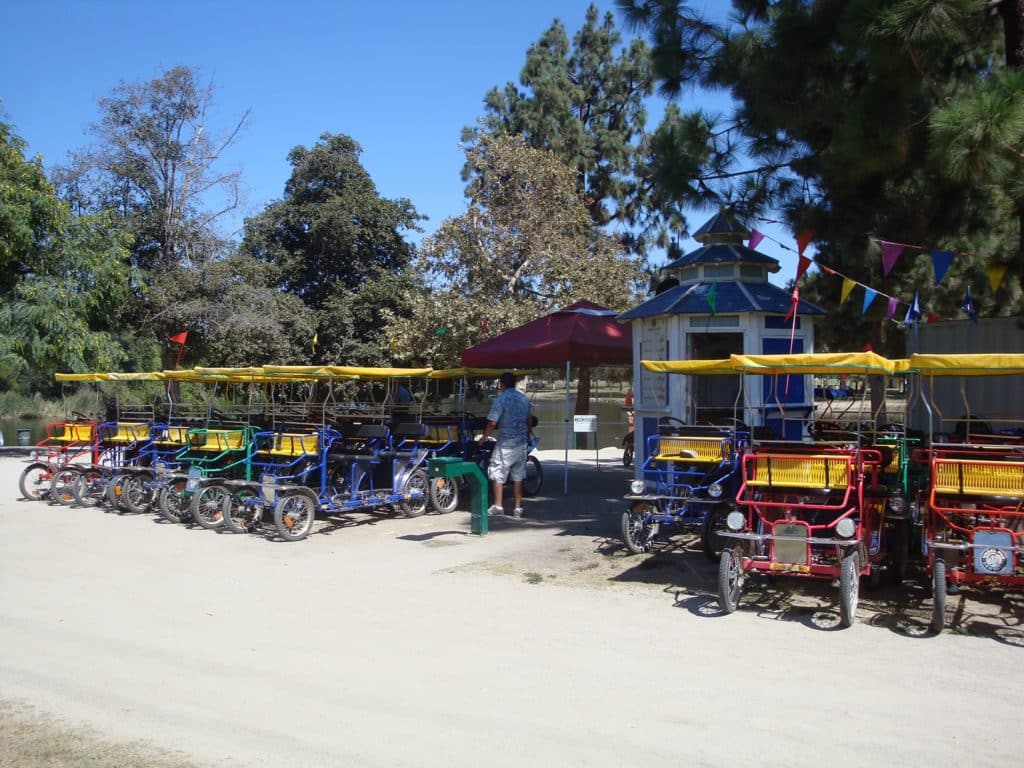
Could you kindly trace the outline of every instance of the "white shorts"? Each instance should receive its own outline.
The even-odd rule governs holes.
[[[492,481],[503,483],[510,479],[514,481],[522,481],[525,476],[527,449],[527,444],[507,446],[496,445],[493,452],[488,469],[488,478]]]

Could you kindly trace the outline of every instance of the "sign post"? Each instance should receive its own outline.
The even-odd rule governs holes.
[[[597,415],[580,414],[573,417],[573,423],[574,433],[586,433],[594,435],[595,455],[595,461],[598,469],[600,469],[599,456],[599,444],[597,434]]]

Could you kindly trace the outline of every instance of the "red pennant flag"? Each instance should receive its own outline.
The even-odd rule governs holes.
[[[168,336],[168,341],[178,344],[183,345],[186,343],[188,332],[186,331],[177,334],[173,336]]]
[[[800,232],[797,237],[798,255],[802,256],[805,249],[814,236],[814,231],[808,229]]]
[[[811,259],[807,257],[800,256],[798,262],[798,268],[796,276],[796,280],[799,281],[801,277],[805,274],[811,263]]]

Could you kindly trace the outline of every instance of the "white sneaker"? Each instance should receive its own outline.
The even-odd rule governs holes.
[[[488,509],[488,516],[495,516],[504,515],[504,511],[503,508],[497,505],[491,505]]]
[[[512,517],[517,518],[517,519],[522,518],[523,514],[523,509],[521,508],[515,508],[512,513]]]

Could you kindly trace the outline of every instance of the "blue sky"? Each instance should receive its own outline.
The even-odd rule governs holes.
[[[290,170],[285,155],[296,145],[312,146],[322,132],[345,133],[363,145],[362,161],[385,198],[407,197],[429,220],[422,223],[426,235],[464,209],[459,132],[483,112],[483,97],[490,87],[517,80],[528,47],[559,17],[571,36],[583,23],[588,0],[518,0],[512,3],[471,0],[365,2],[298,0],[289,3],[182,0],[176,3],[114,0],[11,0],[4,12],[6,44],[0,48],[0,112],[49,168],[89,142],[88,126],[98,119],[97,102],[120,82],[143,82],[180,63],[196,68],[216,88],[212,124],[224,129],[251,108],[248,127],[225,159],[226,166],[242,169],[248,192],[244,214],[253,214],[281,195]],[[783,263],[773,281],[781,284],[794,275],[795,255],[767,240],[758,248]],[[689,95],[683,103],[719,112],[727,103],[722,96]],[[728,0],[707,0],[703,7],[711,18],[725,18]],[[758,228],[792,248],[792,235],[768,224]],[[689,221],[692,232],[710,215],[697,212]],[[615,11],[611,0],[595,3],[601,9]],[[241,226],[241,215],[229,223],[228,230]],[[660,107],[652,104],[651,115],[660,115]],[[687,239],[685,251],[698,245]]]

